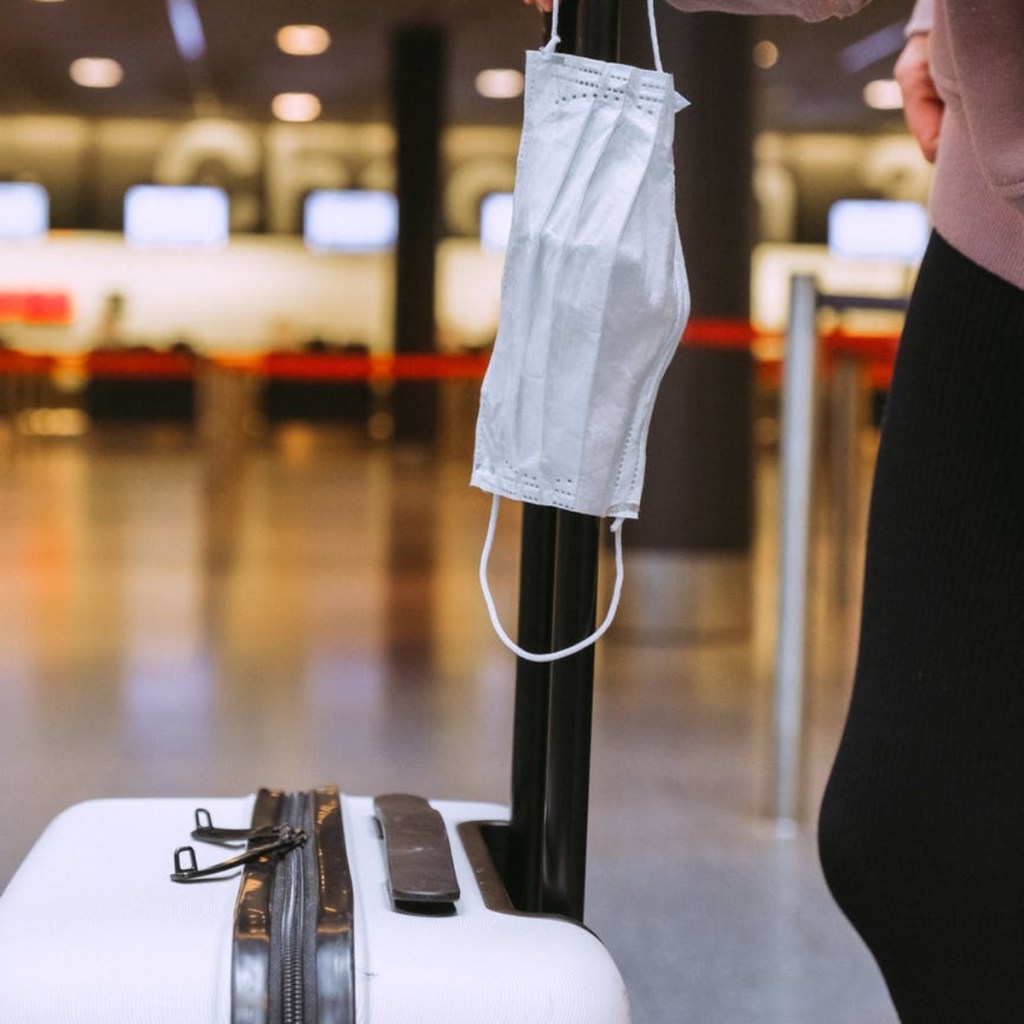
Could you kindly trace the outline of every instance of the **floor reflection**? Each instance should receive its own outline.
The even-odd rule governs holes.
[[[471,441],[463,408],[432,453],[370,440],[356,430],[287,425],[257,439],[243,429],[213,444],[205,434],[119,428],[76,438],[34,438],[6,445],[0,472],[0,887],[48,819],[68,803],[97,796],[237,794],[268,784],[294,788],[335,781],[353,793],[406,789],[436,796],[507,800],[514,661],[493,635],[477,586],[477,565],[489,499],[467,487]],[[708,1024],[859,1024],[894,1020],[872,964],[823,891],[810,832],[781,844],[764,818],[774,617],[777,474],[773,450],[761,448],[757,468],[759,522],[752,564],[751,629],[742,636],[645,639],[612,632],[598,650],[587,921],[607,941],[629,982],[637,1024],[690,1020]],[[816,526],[807,788],[813,808],[840,728],[852,655],[856,602],[837,606],[831,570],[838,553],[825,494]],[[504,507],[489,577],[507,621],[515,619],[519,517]],[[858,559],[859,531],[840,552]]]

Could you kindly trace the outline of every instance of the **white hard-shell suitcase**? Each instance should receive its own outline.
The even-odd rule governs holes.
[[[510,808],[392,794],[374,798],[343,796],[333,786],[299,793],[264,790],[244,798],[98,800],[74,805],[50,823],[0,898],[0,1024],[543,1024],[629,1024],[629,1007],[623,979],[601,941],[582,925],[593,682],[593,649],[588,648],[551,665],[517,660]],[[523,515],[518,643],[532,651],[559,651],[594,633],[599,520],[567,511],[525,504]],[[590,28],[612,33],[589,55],[606,56],[613,50],[615,18],[594,17]]]
[[[304,795],[267,792],[241,799],[132,799],[92,801],[70,807],[50,824],[16,874],[0,903],[0,1018],[7,1024],[214,1024],[232,1022],[427,1024],[542,1022],[624,1024],[629,1018],[624,984],[609,954],[593,933],[566,918],[513,912],[487,849],[485,826],[506,816],[501,806],[463,802],[428,802],[408,797],[351,797],[325,788]],[[168,875],[220,860],[227,851],[189,838],[197,820],[222,829],[246,829],[273,816],[273,807],[303,799],[311,834],[305,845],[247,864],[240,884],[237,871],[176,885]],[[267,935],[288,919],[288,883],[281,871],[304,860],[309,903],[300,891],[291,912],[306,919],[299,931],[297,953]],[[449,843],[457,895],[433,861],[439,836]]]

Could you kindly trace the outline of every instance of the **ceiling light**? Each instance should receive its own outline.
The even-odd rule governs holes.
[[[863,99],[866,105],[876,110],[897,110],[903,107],[902,93],[897,82],[891,79],[879,79],[867,83],[863,90]]]
[[[328,31],[319,25],[305,24],[295,24],[282,27],[277,33],[276,38],[278,47],[287,54],[301,56],[317,55],[326,51],[330,44],[331,39]]]
[[[486,98],[505,99],[518,97],[523,93],[524,85],[524,78],[520,71],[512,69],[487,69],[478,73],[475,80],[475,87],[478,93]]]
[[[769,69],[773,67],[777,64],[779,57],[779,50],[776,44],[769,40],[762,40],[755,45],[752,54],[753,61],[756,66],[761,69]]]
[[[69,69],[70,76],[75,83],[81,86],[89,88],[110,88],[119,84],[123,78],[123,68],[117,61],[109,58],[93,57],[83,57],[72,62]]]
[[[272,113],[280,120],[292,122],[307,122],[315,120],[321,112],[321,104],[318,98],[310,93],[281,93],[274,97],[272,104]]]

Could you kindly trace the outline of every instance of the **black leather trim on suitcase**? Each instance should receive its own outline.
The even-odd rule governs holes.
[[[338,789],[329,787],[305,793],[260,790],[251,816],[254,831],[285,824],[307,831],[313,841],[278,856],[263,857],[246,866],[236,905],[232,973],[232,1023],[241,1024],[355,1024],[352,882],[347,861]]]
[[[267,858],[250,864],[244,872],[236,905],[233,945],[232,980],[232,1024],[268,1024],[268,995],[270,987],[270,931],[272,883],[276,865]],[[283,793],[261,790],[256,798],[251,825],[254,830],[276,825]]]
[[[334,786],[313,791],[314,811],[314,849],[317,861],[319,885],[316,931],[316,957],[318,1024],[355,1024],[353,906],[353,887],[346,852],[339,791]]]

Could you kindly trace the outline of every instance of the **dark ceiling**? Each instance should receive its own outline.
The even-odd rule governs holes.
[[[541,21],[537,11],[513,0],[195,0],[207,46],[203,58],[188,62],[179,55],[170,25],[167,0],[4,0],[5,24],[0,39],[0,114],[70,114],[88,117],[136,116],[186,118],[202,113],[267,121],[271,97],[282,91],[308,91],[320,96],[325,121],[388,119],[391,42],[398,26],[435,23],[446,31],[447,118],[450,123],[518,123],[522,114],[518,100],[484,100],[474,92],[475,73],[486,67],[521,67],[523,51],[540,43]],[[898,23],[907,15],[912,0],[887,0],[873,4],[857,18],[811,26],[780,18],[757,20],[753,36],[775,41],[780,58],[774,68],[756,71],[761,126],[790,130],[883,130],[898,124],[898,115],[868,111],[861,99],[862,86],[872,78],[888,76],[899,44]],[[334,40],[325,54],[314,57],[285,56],[274,45],[278,27],[294,22],[324,25]],[[124,68],[124,80],[112,90],[86,89],[74,84],[67,73],[71,61],[82,56],[114,57]],[[658,0],[661,32],[686,31],[688,18]],[[685,68],[670,68],[685,92]],[[622,0],[642,8],[643,0]]]

